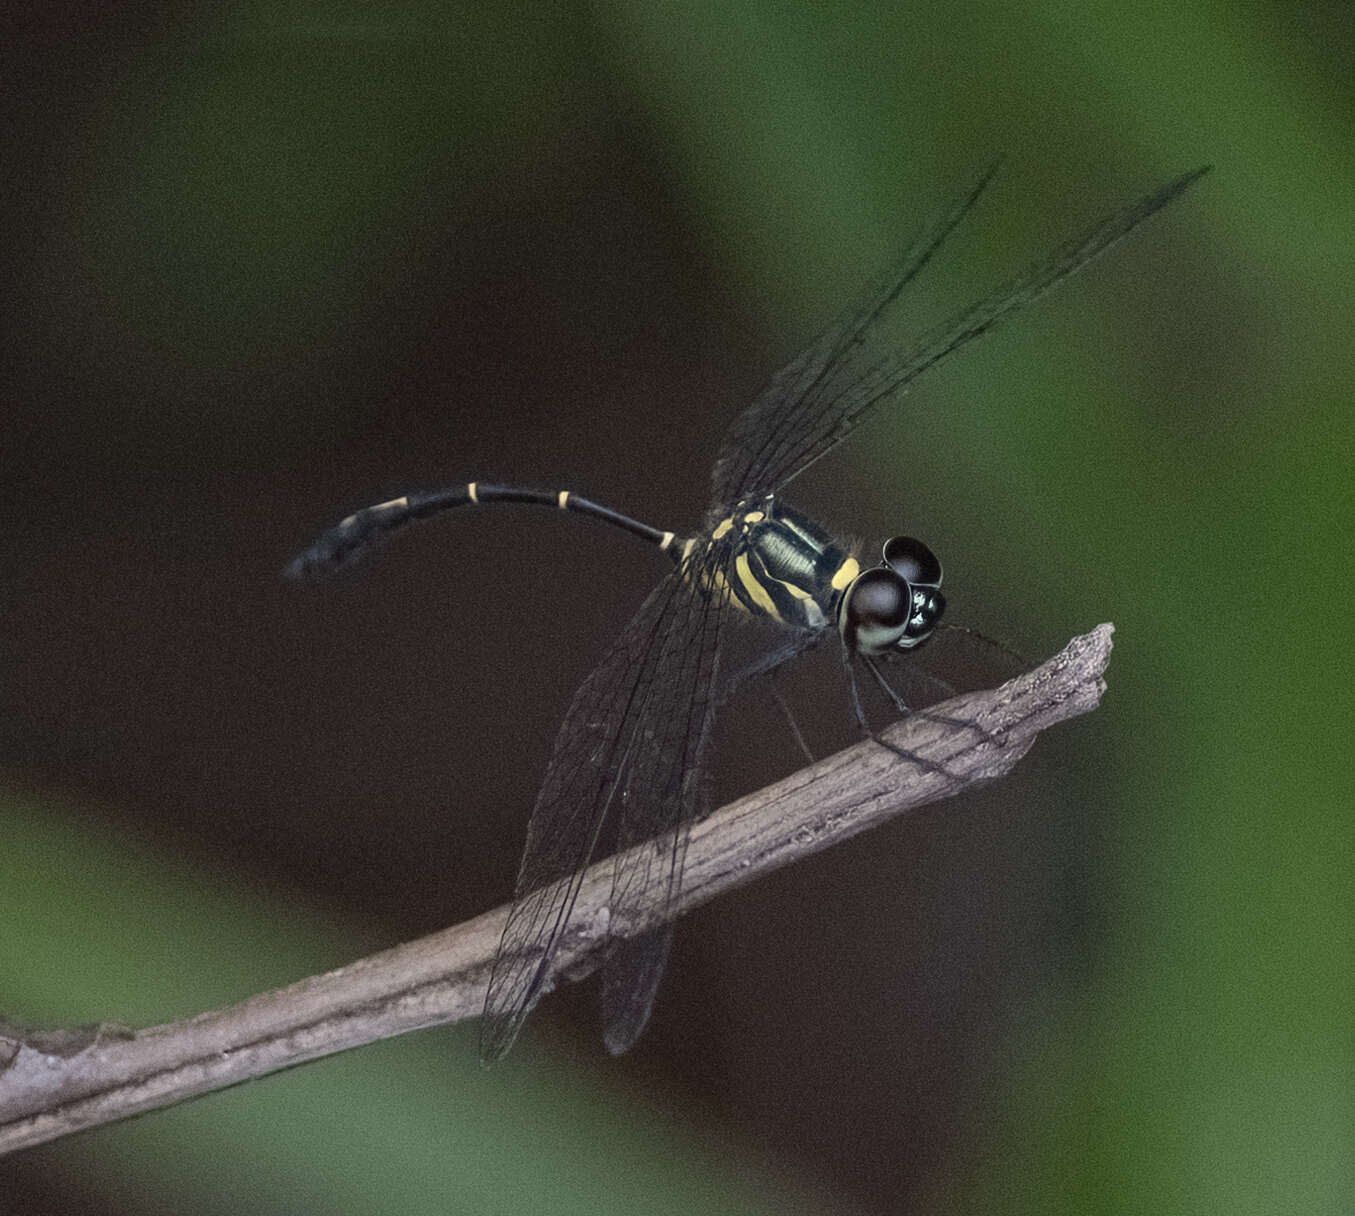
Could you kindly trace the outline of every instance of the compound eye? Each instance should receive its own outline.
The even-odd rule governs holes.
[[[894,645],[907,628],[912,611],[912,594],[907,584],[890,569],[879,567],[864,571],[849,588],[842,607],[842,629],[844,637],[850,647],[869,653],[877,652]]]
[[[940,562],[926,545],[917,539],[909,537],[893,537],[885,543],[883,551],[884,563],[909,584],[915,586],[934,587],[939,586],[942,580],[942,568]]]

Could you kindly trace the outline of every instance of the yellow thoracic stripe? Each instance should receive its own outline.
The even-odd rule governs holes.
[[[723,570],[717,566],[702,571],[698,562],[692,560],[697,538],[690,538],[684,542],[680,566],[683,578],[699,587],[703,593],[719,601],[730,599],[730,588],[725,578]]]
[[[749,597],[765,614],[774,619],[780,619],[780,615],[774,602],[763,585],[752,571],[746,553],[739,553],[735,562],[736,571]]]
[[[838,569],[833,576],[830,584],[835,591],[844,591],[858,575],[860,571],[859,562],[854,558],[848,558]]]
[[[717,540],[721,539],[731,531],[734,525],[733,518],[726,518],[715,528],[711,535],[711,540]]]

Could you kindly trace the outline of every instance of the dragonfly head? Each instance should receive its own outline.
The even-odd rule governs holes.
[[[891,649],[910,650],[922,644],[932,634],[944,610],[946,601],[940,590],[943,572],[939,561],[926,545],[911,537],[893,537],[884,544],[882,564],[861,573],[848,587],[838,608],[839,627],[848,649],[874,655]]]

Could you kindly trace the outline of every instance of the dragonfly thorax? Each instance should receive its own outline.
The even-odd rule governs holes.
[[[751,615],[767,617],[795,628],[819,630],[833,622],[843,593],[860,572],[860,564],[850,551],[813,520],[768,494],[739,504],[711,527],[702,550],[709,556],[719,555],[719,570],[703,576],[703,594],[719,594],[738,609]]]
[[[940,563],[923,542],[900,536],[887,541],[881,566],[865,570],[850,548],[802,513],[769,495],[741,503],[712,526],[703,554],[728,545],[720,574],[707,567],[702,576],[703,594],[717,593],[748,614],[769,617],[791,626],[818,630],[835,622],[848,649],[872,655],[890,649],[912,649],[930,637],[944,608]]]

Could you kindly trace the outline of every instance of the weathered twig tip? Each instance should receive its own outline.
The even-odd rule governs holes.
[[[478,1016],[508,910],[503,907],[431,936],[186,1021],[134,1031],[110,1024],[48,1033],[0,1023],[0,1153],[163,1106],[357,1045],[425,1027]],[[871,741],[848,749],[718,810],[694,828],[689,845],[678,913],[921,804],[936,801],[1008,772],[1046,727],[1094,708],[1106,686],[1102,677],[1111,651],[1112,625],[1104,624],[1072,641],[1050,660],[995,689],[966,694],[903,719],[884,736],[924,762],[909,763]],[[576,978],[595,968],[610,941],[654,927],[665,913],[659,906],[624,924],[610,913],[613,861],[608,857],[587,870],[550,978]]]

